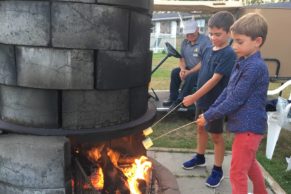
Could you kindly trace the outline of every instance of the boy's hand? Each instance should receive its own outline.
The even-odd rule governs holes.
[[[195,122],[198,126],[203,127],[206,125],[206,121],[203,114],[201,114]]]
[[[183,102],[182,100],[183,105],[187,107],[191,105],[195,102],[196,102],[195,94],[191,95],[189,95],[185,97],[184,96]]]

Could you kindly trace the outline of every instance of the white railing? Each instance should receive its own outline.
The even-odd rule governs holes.
[[[165,42],[169,42],[175,49],[176,47],[176,37],[170,34],[161,34],[151,33],[150,42],[150,50],[151,50],[155,53],[166,51]]]

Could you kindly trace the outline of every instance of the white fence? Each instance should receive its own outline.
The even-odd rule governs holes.
[[[159,34],[151,33],[150,42],[150,50],[151,50],[155,53],[162,52],[166,50],[165,43],[165,42],[169,42],[175,49],[176,47],[176,36],[172,36],[171,34]]]

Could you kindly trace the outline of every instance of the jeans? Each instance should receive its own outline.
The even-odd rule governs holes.
[[[171,73],[170,92],[170,101],[174,101],[179,100],[177,101],[182,101],[185,96],[192,94],[193,90],[197,85],[198,72],[192,73],[185,78],[184,83],[179,94],[179,91],[182,81],[179,75],[180,71],[180,68],[174,68]]]
[[[259,165],[256,159],[256,153],[258,149],[260,143],[263,137],[263,135],[256,134],[248,132],[243,133],[239,133],[235,135],[232,147],[232,156],[230,172],[230,180],[232,188],[232,194],[248,194],[248,179],[249,177],[253,184],[253,194],[267,194],[267,192],[263,176]]]

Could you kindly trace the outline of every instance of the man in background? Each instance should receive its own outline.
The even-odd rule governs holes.
[[[181,55],[182,57],[179,62],[179,67],[173,69],[171,73],[170,91],[170,95],[168,100],[163,102],[163,106],[167,106],[171,109],[175,107],[182,102],[183,98],[191,94],[196,86],[197,82],[198,73],[195,67],[200,61],[200,53],[203,53],[206,47],[210,46],[211,43],[208,37],[204,35],[199,33],[199,28],[195,20],[193,19],[184,22],[183,34],[187,35],[186,36],[181,45]],[[183,84],[182,88],[181,86],[182,82]]]

